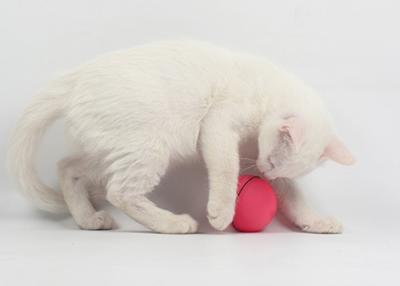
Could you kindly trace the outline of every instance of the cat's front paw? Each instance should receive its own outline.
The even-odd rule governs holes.
[[[208,204],[207,208],[208,214],[207,216],[210,223],[212,227],[216,229],[221,231],[226,229],[232,221],[233,219],[235,207],[234,203],[232,204],[233,203],[228,204],[218,203],[214,201],[210,201]]]
[[[341,223],[335,219],[333,218],[316,218],[314,219],[308,220],[304,222],[298,223],[297,225],[302,231],[312,233],[333,234],[343,233],[343,227]]]

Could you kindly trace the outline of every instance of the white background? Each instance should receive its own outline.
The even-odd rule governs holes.
[[[336,120],[339,133],[358,159],[357,165],[349,168],[329,164],[301,181],[307,195],[320,211],[337,217],[346,225],[343,235],[315,235],[299,233],[276,221],[262,234],[214,233],[209,230],[206,223],[202,223],[203,234],[181,236],[152,234],[117,212],[113,213],[122,228],[111,232],[79,231],[70,218],[50,216],[37,211],[16,192],[2,164],[0,175],[0,279],[2,285],[121,285],[200,285],[221,283],[231,285],[393,285],[399,284],[398,274],[400,197],[398,182],[400,167],[398,152],[400,143],[398,127],[400,80],[399,1],[374,1],[358,0],[336,1],[319,0],[301,1],[235,1],[229,0],[171,1],[93,1],[31,1],[1,0],[0,5],[0,161],[4,162],[8,137],[17,119],[34,94],[47,82],[58,74],[102,53],[150,41],[183,37],[210,41],[233,49],[256,53],[267,57],[296,73],[316,88],[325,99]],[[204,210],[207,193],[204,168],[190,164],[170,173],[154,197],[164,205],[176,211],[188,211],[204,221]],[[43,178],[50,183],[56,183],[55,162],[66,152],[60,124],[50,130],[40,153],[40,168]]]

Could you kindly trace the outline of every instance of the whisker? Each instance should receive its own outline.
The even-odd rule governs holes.
[[[254,164],[249,166],[248,166],[240,170],[242,172],[249,170],[256,167],[256,165]]]
[[[247,158],[242,157],[244,158],[242,158],[241,156],[240,160],[246,160],[254,162],[257,161],[255,159]]]

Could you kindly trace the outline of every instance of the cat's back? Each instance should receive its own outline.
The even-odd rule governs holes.
[[[130,49],[118,51],[106,54],[79,67],[75,72],[77,78],[74,90],[69,99],[70,107],[78,106],[80,103],[95,100],[95,104],[100,104],[104,101],[118,100],[127,103],[144,105],[151,102],[153,108],[157,108],[157,103],[163,106],[167,104],[172,108],[181,109],[180,104],[196,103],[206,99],[211,93],[216,81],[226,76],[232,64],[232,56],[230,52],[207,43],[191,41],[167,41],[136,46]]]
[[[171,83],[183,83],[188,80],[207,81],[224,72],[232,63],[232,52],[204,42],[188,41],[167,41],[141,45],[128,49],[105,54],[81,66],[78,70],[81,83],[107,78],[114,80],[136,80],[141,79],[143,84],[147,84],[142,80],[150,80],[153,84],[157,81],[168,81]]]
[[[77,79],[73,90],[67,100],[66,117],[70,132],[74,137],[86,142],[93,141],[98,145],[101,136],[109,135],[116,138],[122,134],[128,138],[131,134],[145,133],[150,134],[151,130],[158,134],[181,134],[186,139],[173,139],[182,142],[186,140],[193,149],[199,130],[200,122],[210,105],[210,97],[213,91],[215,80],[225,76],[232,58],[228,51],[213,46],[209,44],[189,41],[171,41],[148,44],[121,51],[114,52],[101,56],[77,69],[75,73]]]

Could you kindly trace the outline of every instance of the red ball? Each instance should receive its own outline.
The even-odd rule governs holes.
[[[260,232],[271,222],[277,211],[277,199],[270,184],[266,181],[256,176],[245,175],[239,177],[238,183],[236,207],[235,215],[232,224],[235,229],[241,232]]]

